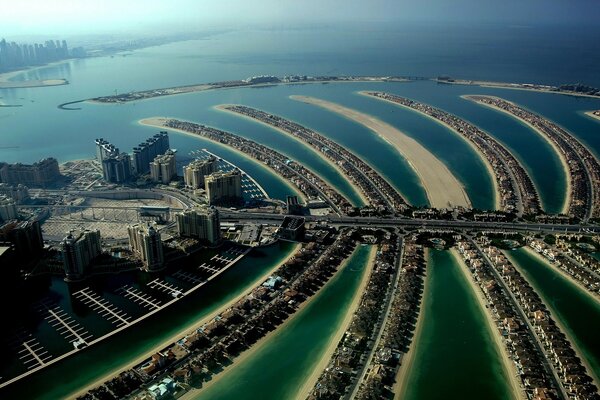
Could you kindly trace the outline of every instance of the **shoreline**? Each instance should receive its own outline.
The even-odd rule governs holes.
[[[593,380],[595,384],[598,388],[600,380],[599,372],[595,371],[590,365],[586,358],[581,356],[583,354],[577,342],[573,338],[572,331],[567,329],[561,319],[557,318],[555,311],[548,305],[553,303],[548,301],[542,296],[542,291],[532,284],[520,265],[512,256],[510,251],[502,250],[503,253],[515,268],[531,286],[536,292],[545,305],[548,312],[555,323],[571,345],[577,357],[580,359],[588,374]],[[541,263],[546,263],[546,261],[541,255]],[[534,250],[533,252],[539,256]]]
[[[425,274],[423,281],[423,292],[421,296],[421,302],[419,308],[419,312],[415,326],[412,342],[407,352],[402,357],[400,366],[396,374],[393,386],[394,399],[399,400],[403,399],[405,396],[410,371],[415,359],[416,348],[419,344],[425,319],[425,302],[428,297],[430,289],[430,281],[429,258],[430,248],[424,248],[424,258],[426,263]]]
[[[231,364],[227,365],[218,373],[214,375],[208,382],[204,382],[200,388],[193,388],[180,397],[179,400],[192,400],[202,396],[200,394],[222,380],[233,368],[238,366],[269,344],[272,339],[276,338],[279,333],[310,304],[315,300],[315,299],[347,265],[359,247],[357,246],[355,250],[342,262],[334,274],[319,290],[299,306],[294,313],[275,329],[269,332],[258,341],[251,347],[239,354],[237,357],[233,358]]]
[[[378,136],[394,148],[408,163],[419,178],[424,189],[431,207],[440,209],[453,208],[459,206],[471,209],[471,203],[461,183],[442,162],[417,141],[391,125],[372,116],[328,101],[306,96],[290,96],[291,99],[320,107],[361,125]]]
[[[488,332],[489,332],[501,358],[502,367],[510,384],[508,385],[515,399],[526,400],[527,398],[521,384],[517,378],[517,371],[514,364],[510,361],[511,359],[501,336],[487,307],[489,303],[483,295],[479,286],[474,280],[465,262],[456,248],[452,247],[450,252],[456,260],[463,276],[467,282],[476,298],[479,307],[485,318]]]
[[[600,306],[600,297],[597,297],[588,290],[579,282],[565,271],[561,268],[544,257],[529,246],[525,245],[523,249],[535,258],[549,266],[550,269],[559,273],[579,290],[584,294],[589,297],[594,301]]]
[[[444,127],[450,131],[461,139],[472,148],[484,165],[492,182],[494,194],[494,210],[500,210],[501,198],[498,183],[492,166],[488,159],[484,155],[477,146],[462,135],[458,133],[455,129],[448,124],[437,119],[423,112],[406,106],[389,100],[376,97],[376,99],[381,100],[414,112],[426,117],[431,120]],[[367,94],[367,91],[359,91],[358,94],[371,98],[375,98]]]
[[[339,173],[340,177],[346,181],[351,187],[355,193],[360,199],[363,204],[351,204],[356,207],[360,207],[368,204],[368,200],[364,195],[360,189],[351,179],[347,179],[342,169],[335,163],[301,140],[281,129],[254,118],[241,114],[233,112],[224,107],[235,104],[221,104],[212,107],[213,109],[246,119],[254,123],[257,123],[276,131],[295,141],[313,153],[322,161],[330,166]],[[322,179],[332,187],[338,189],[334,183],[322,177]]]
[[[572,185],[569,165],[565,156],[557,145],[549,138],[537,128],[528,122],[499,107],[479,102],[468,98],[472,95],[462,95],[459,97],[485,107],[504,113],[528,128],[534,132],[539,136],[543,138],[543,140],[551,146],[554,152],[558,157],[564,173],[566,186],[565,189],[566,195],[559,213],[567,215],[572,201]],[[516,105],[513,102],[506,100],[500,99],[514,105]],[[496,96],[487,96],[489,97],[501,99]],[[540,203],[541,201],[541,193],[540,195]],[[541,207],[544,209],[547,207]]]
[[[288,181],[274,172],[262,163],[256,160],[244,153],[234,148],[212,140],[208,138],[198,136],[187,131],[179,129],[167,127],[162,123],[171,118],[163,117],[152,117],[138,120],[137,123],[141,125],[150,127],[178,132],[194,138],[208,141],[226,149],[232,151],[261,168],[264,168],[267,172],[283,182],[298,198],[305,202],[307,201],[305,195]]]
[[[577,97],[584,97],[596,99],[600,99],[600,96],[583,93],[571,92],[565,91],[544,89],[531,87],[515,86],[516,85],[525,85],[522,83],[498,82],[490,81],[473,81],[461,79],[454,81],[440,81],[436,78],[431,80],[440,84],[458,85],[467,86],[474,86],[497,89],[520,90],[540,93],[555,94]]]
[[[374,245],[370,250],[365,266],[368,270],[363,272],[363,277],[356,291],[353,299],[348,308],[339,328],[330,340],[328,345],[321,358],[295,397],[297,400],[306,399],[314,387],[323,371],[327,368],[336,349],[341,339],[349,327],[355,312],[356,312],[369,281],[370,275],[373,269],[377,251],[377,246]]]
[[[287,256],[273,267],[249,284],[240,294],[212,312],[194,323],[180,330],[176,333],[155,346],[150,350],[123,366],[114,369],[110,372],[105,374],[101,377],[97,378],[94,382],[81,389],[66,396],[66,398],[74,399],[86,393],[90,390],[103,384],[107,381],[117,376],[122,372],[131,368],[143,361],[180,338],[197,329],[230,307],[245,296],[256,286],[261,282],[265,280],[282,265],[291,259],[299,250],[301,244],[297,244]]]
[[[590,117],[598,122],[600,122],[600,115],[594,114],[594,112],[599,112],[597,111],[587,111],[583,113],[589,117]]]

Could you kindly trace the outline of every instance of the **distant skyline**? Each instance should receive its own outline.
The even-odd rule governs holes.
[[[487,23],[514,25],[576,24],[590,25],[595,24],[600,13],[600,3],[596,0],[505,0],[501,2],[482,0],[425,0],[418,2],[403,0],[371,0],[367,2],[360,0],[263,0],[259,1],[229,0],[214,1],[198,0],[130,0],[126,2],[118,0],[18,0],[4,1],[2,12],[3,16],[0,36],[93,34],[98,33],[166,33],[178,31],[196,31],[208,28],[244,26],[258,24],[282,26],[286,24],[364,22],[396,22],[401,23],[422,22],[480,24]]]

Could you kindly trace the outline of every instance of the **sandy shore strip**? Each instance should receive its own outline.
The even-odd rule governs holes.
[[[198,398],[201,394],[201,392],[211,387],[223,379],[234,368],[241,364],[268,345],[270,341],[276,339],[279,333],[310,304],[311,304],[321,291],[327,287],[332,281],[346,266],[356,251],[356,250],[342,262],[333,276],[311,297],[300,305],[296,311],[274,330],[269,332],[248,349],[243,352],[233,359],[233,362],[222,370],[217,374],[212,376],[212,379],[203,383],[202,387],[192,389],[178,399],[180,400],[192,400]],[[360,297],[360,293],[357,293],[357,297]]]
[[[471,209],[471,203],[465,191],[463,186],[444,164],[417,141],[389,124],[374,117],[329,101],[306,96],[289,96],[295,100],[318,106],[343,116],[366,127],[394,147],[401,156],[405,158],[419,177],[427,195],[431,207],[442,209],[460,206]]]
[[[277,174],[267,166],[246,154],[234,148],[212,140],[208,138],[199,136],[190,132],[180,129],[172,128],[165,126],[165,122],[172,118],[166,117],[152,117],[139,120],[138,123],[145,126],[154,127],[160,129],[178,132],[194,138],[208,141],[226,149],[232,151],[251,162],[259,166],[282,182],[290,189],[293,194],[297,195],[299,200],[305,203],[307,200],[304,194],[290,182]]]
[[[347,310],[344,318],[337,331],[330,340],[326,349],[323,353],[318,363],[297,394],[295,398],[299,400],[306,399],[316,384],[319,378],[323,372],[328,366],[334,353],[337,348],[340,341],[349,327],[355,312],[358,308],[364,292],[368,284],[371,273],[372,272],[377,251],[377,246],[373,246],[370,251],[364,273],[362,279],[351,303]]]
[[[472,149],[478,156],[484,165],[492,182],[494,195],[494,209],[498,210],[501,203],[501,198],[497,180],[492,166],[490,162],[474,143],[473,143],[458,132],[450,125],[431,116],[425,113],[420,111],[389,100],[378,97],[370,96],[368,91],[359,91],[358,93],[361,95],[387,102],[394,105],[417,113],[428,118],[429,119],[444,127],[456,135],[472,148]]]
[[[254,288],[267,279],[282,265],[289,261],[299,250],[301,245],[297,243],[285,259],[256,279],[243,289],[241,294],[232,299],[208,315],[190,324],[170,337],[164,340],[142,355],[124,365],[118,367],[100,377],[90,384],[74,393],[69,395],[68,398],[74,399],[85,394],[88,391],[119,375],[123,371],[130,369],[164,348],[190,333],[196,330],[232,306],[244,297],[248,295]]]
[[[501,356],[501,362],[506,376],[509,380],[511,391],[514,399],[526,400],[527,396],[523,388],[514,362],[511,360],[510,355],[503,342],[502,337],[495,323],[489,310],[486,306],[489,304],[482,292],[480,287],[475,281],[466,264],[456,248],[452,248],[450,252],[456,260],[464,277],[471,288],[472,292],[476,297],[480,308],[485,317],[488,329],[493,339],[498,352]]]
[[[581,361],[582,365],[586,368],[588,374],[594,381],[595,386],[600,388],[600,371],[595,371],[588,362],[586,358],[582,356],[583,353],[576,342],[573,338],[572,332],[566,328],[561,319],[557,317],[556,313],[547,305],[552,303],[546,300],[542,295],[541,291],[528,279],[519,263],[513,258],[510,251],[503,250],[503,253],[519,273],[521,273],[526,280],[537,293],[544,303],[549,314],[571,345],[576,355]],[[549,263],[543,257],[532,250],[534,255],[538,256],[541,262]]]
[[[236,104],[223,104],[212,107],[217,110],[241,118],[243,118],[254,123],[257,123],[282,134],[298,143],[333,168],[340,176],[343,179],[351,186],[356,195],[358,195],[362,202],[362,204],[351,204],[354,206],[358,206],[358,207],[369,204],[369,202],[360,189],[350,178],[347,178],[344,172],[339,166],[339,165],[323,155],[312,147],[301,140],[282,129],[268,124],[257,119],[226,109],[227,106],[233,106]],[[321,175],[319,176],[334,189],[337,186],[332,182],[326,179]]]
[[[596,110],[594,111],[590,111],[584,112],[584,114],[596,120],[596,121],[600,121],[600,110]],[[599,114],[596,114],[597,113]]]
[[[412,341],[407,352],[402,355],[400,367],[397,372],[393,386],[394,399],[399,400],[403,399],[407,390],[408,378],[411,371],[415,356],[415,348],[418,347],[420,340],[424,321],[426,316],[424,310],[425,302],[429,295],[430,281],[430,275],[429,266],[427,265],[423,282],[423,292],[421,297],[421,301]],[[424,247],[424,259],[426,263],[428,262],[430,249]]]
[[[537,128],[528,122],[499,107],[479,102],[469,98],[470,95],[461,95],[460,97],[469,101],[471,101],[479,105],[490,108],[503,113],[518,121],[522,124],[526,126],[541,137],[551,146],[555,153],[559,158],[561,165],[565,175],[565,181],[566,185],[565,192],[566,194],[560,214],[567,214],[568,212],[571,201],[571,190],[572,184],[569,171],[570,171],[569,165],[566,158],[558,146]],[[520,108],[521,106],[501,98],[494,96],[488,96],[486,97],[495,98],[512,104]]]
[[[540,261],[548,265],[552,269],[560,274],[571,283],[577,287],[580,291],[595,301],[600,307],[600,297],[596,294],[592,293],[587,289],[578,281],[557,265],[552,263],[544,257],[529,246],[522,247],[531,255]]]

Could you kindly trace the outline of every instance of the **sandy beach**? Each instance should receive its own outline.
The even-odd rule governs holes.
[[[596,120],[596,121],[600,121],[600,115],[594,114],[594,112],[600,112],[600,111],[596,110],[598,111],[588,111],[584,113],[586,115]]]
[[[418,175],[427,195],[431,207],[442,209],[460,206],[471,209],[471,203],[462,185],[444,164],[418,142],[391,125],[374,117],[334,103],[312,97],[302,96],[289,96],[295,100],[318,106],[339,114],[368,128],[395,148],[407,161]]]
[[[241,364],[268,345],[270,341],[275,339],[280,332],[315,299],[318,295],[346,265],[350,261],[351,255],[342,262],[336,272],[322,288],[310,298],[299,306],[295,313],[286,319],[282,324],[272,331],[268,333],[251,347],[237,356],[230,365],[226,366],[222,371],[212,377],[210,381],[203,383],[201,388],[191,390],[179,398],[181,400],[192,400],[198,397],[205,390],[222,380],[232,369]],[[336,341],[334,348],[337,344]],[[371,261],[369,257],[369,262]]]
[[[572,184],[569,171],[570,171],[568,163],[565,156],[555,143],[547,137],[544,133],[528,122],[515,116],[509,112],[499,107],[482,103],[468,97],[472,95],[462,95],[461,98],[474,102],[477,104],[490,108],[503,113],[518,121],[533,131],[544,139],[553,149],[559,158],[563,170],[565,174],[565,180],[566,184],[565,193],[566,193],[564,202],[560,212],[567,215],[571,201],[571,188]],[[493,96],[487,96],[489,97],[496,98],[514,105],[518,107],[518,105],[503,99]]]
[[[305,203],[307,200],[303,193],[290,182],[278,175],[262,163],[254,159],[248,155],[234,148],[212,140],[208,138],[202,137],[184,130],[167,127],[163,124],[171,118],[165,117],[152,117],[150,118],[146,118],[138,121],[139,124],[165,130],[175,131],[189,136],[209,141],[236,153],[241,156],[264,169],[270,174],[274,175],[288,187],[290,188],[291,192],[298,196],[299,200]]]
[[[358,93],[364,96],[387,102],[389,103],[420,114],[426,117],[451,131],[464,141],[465,143],[469,145],[478,156],[486,168],[488,174],[492,182],[494,195],[494,209],[498,210],[501,203],[500,191],[499,190],[498,185],[492,165],[482,152],[477,147],[477,146],[458,132],[451,126],[423,112],[383,98],[368,95],[369,91],[359,91]]]
[[[237,117],[244,118],[255,123],[258,123],[282,134],[292,139],[313,153],[323,161],[336,170],[343,179],[345,179],[362,201],[362,204],[355,204],[351,202],[353,206],[358,206],[358,207],[369,204],[368,200],[357,185],[348,177],[346,176],[344,172],[339,166],[339,165],[332,161],[321,153],[300,139],[292,135],[280,128],[273,126],[254,118],[226,109],[225,107],[233,105],[234,104],[222,104],[212,107],[215,109]],[[320,177],[332,187],[334,188],[337,186],[332,182],[331,182],[321,175]]]
[[[101,385],[105,382],[117,376],[122,372],[133,367],[174,342],[179,338],[183,337],[205,324],[227,309],[247,295],[253,289],[268,278],[276,270],[294,256],[300,248],[300,243],[296,245],[286,258],[252,282],[242,293],[229,301],[208,315],[197,321],[193,322],[170,337],[155,346],[150,350],[134,360],[113,370],[97,379],[92,383],[72,394],[67,398],[74,399],[92,389]]]
[[[419,311],[412,340],[408,350],[402,357],[400,366],[397,372],[393,386],[394,399],[399,400],[403,399],[407,388],[408,377],[414,361],[415,349],[418,346],[425,318],[424,307],[424,303],[428,297],[429,289],[429,278],[430,274],[427,268],[425,269],[424,286]],[[424,250],[424,259],[428,260],[430,249],[426,248]]]
[[[370,251],[367,263],[368,270],[364,272],[363,277],[343,320],[335,334],[329,342],[327,348],[320,359],[318,364],[314,367],[312,372],[296,396],[296,399],[303,400],[307,398],[322,373],[329,364],[332,356],[344,334],[349,327],[355,312],[360,304],[360,301],[369,281],[370,274],[373,268],[377,250],[377,246],[373,246]]]
[[[581,350],[573,339],[571,331],[567,330],[561,319],[556,316],[555,312],[548,307],[548,303],[538,288],[534,287],[532,283],[527,279],[525,274],[523,274],[523,270],[512,256],[510,252],[503,250],[503,253],[513,265],[523,276],[535,290],[546,305],[547,310],[556,324],[565,335],[567,339],[570,343],[577,356],[581,361],[582,365],[586,368],[588,374],[594,381],[595,386],[600,388],[600,377],[599,372],[594,370],[582,355],[583,354]],[[531,250],[531,253],[542,262],[547,263],[549,262],[531,248],[526,250]]]
[[[554,264],[550,263],[550,261],[545,258],[540,254],[535,251],[535,250],[528,246],[522,247],[531,255],[542,262],[549,265],[554,270],[562,275],[566,279],[574,285],[583,293],[588,296],[600,305],[600,297],[586,289],[580,282],[575,279],[565,271],[558,266]]]
[[[488,326],[488,330],[491,334],[497,349],[501,356],[501,360],[505,375],[509,380],[512,394],[514,399],[526,400],[527,396],[522,387],[515,365],[512,361],[497,327],[487,306],[488,302],[485,298],[478,284],[477,284],[460,254],[456,248],[452,248],[450,251],[455,258],[466,280],[470,286],[477,299],[479,305],[484,315]]]

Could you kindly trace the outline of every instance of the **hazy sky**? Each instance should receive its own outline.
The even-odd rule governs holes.
[[[0,18],[0,36],[22,35],[123,32],[147,30],[198,30],[208,26],[262,24],[280,25],[310,22],[327,23],[370,21],[427,22],[450,22],[522,24],[573,23],[597,24],[600,13],[600,0],[361,0],[0,0],[2,14]]]

